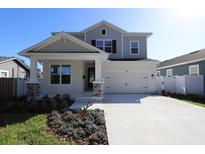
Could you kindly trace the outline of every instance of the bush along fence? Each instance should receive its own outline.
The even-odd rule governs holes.
[[[204,76],[202,75],[182,75],[184,76],[166,77],[158,77],[157,80],[157,93],[161,94],[163,90],[167,93],[171,93],[182,94],[184,95],[189,94],[204,95]]]
[[[69,109],[69,107],[76,101],[70,95],[66,94],[62,95],[62,96],[58,94],[54,97],[50,98],[46,95],[40,99],[36,100],[35,98],[28,100],[26,96],[19,97],[1,98],[0,101],[0,113],[10,112],[11,113],[49,113],[53,111],[53,110],[62,111]]]

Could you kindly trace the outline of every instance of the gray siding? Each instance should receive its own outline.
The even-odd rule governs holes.
[[[116,40],[116,54],[111,54],[109,58],[112,59],[134,59],[147,58],[147,38],[142,36],[143,37],[137,36],[124,36],[118,31],[109,27],[106,25],[102,25],[100,26],[87,32],[86,33],[86,42],[90,44],[92,40],[101,39],[107,39]],[[131,55],[130,52],[130,40],[138,40],[140,45],[139,51],[140,49],[140,54],[138,55]],[[106,36],[102,36],[101,34],[101,30],[102,28],[106,28],[107,30],[107,34]]]
[[[68,33],[75,37],[83,41],[84,41],[84,33],[74,33],[70,32],[72,33]]]
[[[26,76],[26,72],[23,68],[18,65],[13,61],[7,61],[9,62],[1,63],[0,66],[0,70],[5,70],[9,72],[9,77],[13,77],[15,78],[19,77],[20,78],[24,78]],[[13,75],[15,76],[12,76],[12,67],[14,71]]]
[[[142,37],[128,36],[124,36],[123,39],[123,50],[124,52],[123,57],[126,58],[136,58],[134,59],[143,58],[147,58],[147,41],[146,37]],[[135,54],[135,55],[130,53],[130,41],[133,41],[131,40],[135,40],[139,41],[139,54]]]
[[[205,61],[199,61],[201,62],[197,62],[183,65],[179,66],[171,67],[163,69],[157,70],[160,71],[160,75],[162,76],[166,76],[166,70],[168,69],[172,69],[172,72],[173,76],[179,75],[179,76],[187,74],[189,74],[189,67],[190,65],[194,65],[199,64],[199,74],[204,75],[205,75]]]
[[[122,34],[114,29],[111,28],[106,25],[102,25],[98,27],[87,32],[86,33],[86,42],[90,44],[91,44],[91,41],[97,39],[109,39],[116,40],[116,54],[111,54],[109,58],[114,59],[112,58],[121,59],[122,57]],[[107,35],[105,36],[101,36],[101,30],[102,28],[106,28],[107,30]]]

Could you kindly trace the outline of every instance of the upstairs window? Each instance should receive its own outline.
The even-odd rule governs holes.
[[[107,31],[105,28],[101,30],[101,35],[104,36],[106,35]]]
[[[190,66],[189,67],[189,75],[199,75],[199,65],[192,65]]]
[[[133,54],[139,54],[139,41],[130,41],[130,53]]]
[[[96,47],[108,53],[112,53],[112,40],[96,40]]]

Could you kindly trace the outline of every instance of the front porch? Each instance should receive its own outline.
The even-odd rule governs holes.
[[[53,97],[58,94],[62,95],[65,94],[69,94],[74,97],[78,100],[88,100],[92,99],[97,100],[102,99],[103,95],[103,80],[101,77],[101,67],[102,59],[77,59],[73,60],[69,59],[57,59],[59,60],[54,59],[30,58],[31,68],[31,72],[29,81],[27,82],[28,88],[28,97],[42,98],[44,95],[48,95],[49,97]],[[40,62],[43,66],[43,77],[38,80],[37,73],[37,63]]]

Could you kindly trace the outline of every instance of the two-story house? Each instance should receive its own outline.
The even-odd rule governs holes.
[[[75,95],[76,94],[83,94],[87,93],[91,90],[93,90],[95,96],[102,97],[103,93],[154,93],[156,90],[156,68],[157,60],[147,59],[147,40],[153,33],[148,33],[128,32],[104,20],[78,32],[53,32],[51,37],[34,45],[31,47],[20,52],[20,55],[30,58],[30,79],[28,83],[28,94],[32,96],[36,96],[40,94],[46,94],[50,95],[67,93]],[[37,62],[41,62],[43,65],[43,78],[40,82],[37,77]]]

